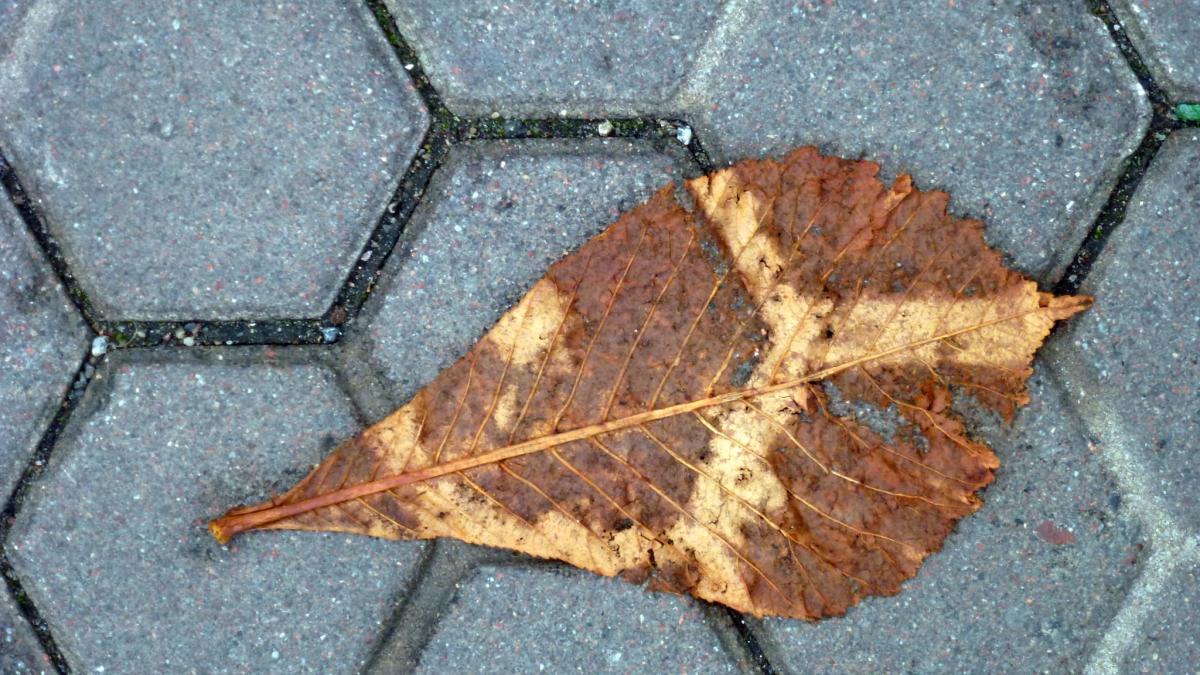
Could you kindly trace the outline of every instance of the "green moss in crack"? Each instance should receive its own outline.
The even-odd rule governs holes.
[[[1200,103],[1180,103],[1176,105],[1175,114],[1181,121],[1192,123],[1200,123]]]
[[[372,12],[390,44],[395,47],[400,46],[400,41],[398,35],[382,2],[370,2],[369,4]]]

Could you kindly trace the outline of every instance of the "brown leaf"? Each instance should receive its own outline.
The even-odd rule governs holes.
[[[687,208],[666,187],[550,270],[461,361],[443,372],[405,406],[343,445],[287,494],[264,504],[232,511],[209,526],[220,542],[253,528],[333,530],[397,539],[449,537],[561,560],[603,574],[716,601],[750,613],[810,618],[838,615],[866,595],[896,593],[961,518],[980,507],[976,492],[991,481],[998,461],[990,449],[968,436],[950,403],[965,394],[1009,418],[1024,403],[1032,356],[1054,323],[1088,307],[1089,297],[1052,297],[1001,264],[1000,256],[984,244],[981,222],[946,215],[947,194],[916,191],[904,175],[889,189],[876,179],[877,164],[822,156],[804,147],[781,161],[747,161],[685,184],[695,208]]]

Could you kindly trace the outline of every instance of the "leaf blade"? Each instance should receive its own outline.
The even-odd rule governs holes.
[[[1053,323],[1086,307],[1086,298],[1053,298],[1004,268],[983,242],[981,224],[945,215],[946,195],[915,191],[905,176],[888,190],[875,179],[876,165],[822,157],[809,147],[780,162],[746,162],[687,184],[697,208],[688,212],[665,189],[553,268],[468,354],[397,412],[349,442],[283,498],[218,518],[210,527],[219,540],[258,527],[345,530],[397,538],[448,536],[562,559],[586,568],[712,599],[749,612],[816,618],[840,613],[864,595],[896,592],[959,518],[979,508],[975,491],[988,483],[997,463],[990,449],[967,439],[949,407],[952,380],[977,391],[1007,416],[1023,401],[1029,359]],[[903,433],[892,439],[858,419],[831,410],[834,384],[862,405],[893,410]],[[776,447],[782,444],[801,450],[795,459]]]

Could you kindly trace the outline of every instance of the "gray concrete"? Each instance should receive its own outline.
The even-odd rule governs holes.
[[[594,116],[669,112],[669,101],[690,70],[695,50],[700,46],[721,8],[718,2],[668,3],[628,0],[601,3],[516,1],[501,3],[481,3],[468,0],[386,0],[402,34],[411,42],[430,78],[453,111],[466,115],[547,116],[551,115]]]
[[[0,499],[6,500],[51,419],[57,411],[63,395],[86,351],[88,331],[14,209],[7,201],[0,201]]]
[[[31,4],[29,0],[2,0],[0,4],[0,57],[7,57],[7,46],[11,41],[6,37],[12,34]]]
[[[251,355],[216,350],[198,358],[142,352],[116,355],[100,370],[45,479],[37,483],[6,546],[11,560],[75,670],[82,672],[354,672],[363,665],[411,574],[422,545],[331,534],[265,533],[240,539],[227,548],[217,545],[205,528],[205,521],[235,504],[261,500],[290,486],[360,423],[327,369],[293,362],[305,353],[272,350]]]
[[[480,567],[471,579],[461,584],[451,607],[421,658],[417,673],[579,672],[592,673],[734,672],[733,663],[703,620],[701,610],[695,602],[676,596],[649,593],[629,584],[558,566],[545,566],[534,569],[514,567]]]
[[[29,675],[55,672],[41,650],[33,633],[25,619],[20,615],[17,608],[4,591],[0,593],[0,672],[9,675]]]
[[[288,488],[339,439],[389,412],[462,354],[552,264],[660,185],[695,171],[679,145],[610,140],[456,142],[420,200],[360,315],[349,318],[338,346],[110,351],[1,545],[73,672],[421,672],[504,671],[754,672],[725,611],[542,562],[459,543],[395,543],[329,534],[260,533],[220,548],[202,525],[225,508]],[[910,170],[921,188],[949,188],[956,213],[986,218],[988,238],[1048,287],[1071,259],[1148,122],[1149,104],[1105,29],[1082,0],[982,3],[957,0],[802,2],[731,0],[719,4],[395,2],[387,5],[453,111],[483,115],[682,115],[719,164],[812,142],[831,152],[880,160],[887,176]],[[299,318],[325,311],[417,147],[429,117],[368,8],[353,0],[215,5],[0,0],[0,147],[45,217],[95,306],[108,318]],[[775,669],[784,672],[1180,672],[1195,668],[1200,549],[1200,417],[1200,264],[1200,130],[1184,130],[1167,139],[1085,285],[1097,306],[1057,331],[1038,358],[1032,401],[1010,428],[960,400],[960,408],[1004,462],[980,512],[965,520],[897,597],[869,599],[844,617],[811,624],[776,619],[749,623]],[[11,207],[0,203],[0,493],[9,494],[89,345],[89,336]],[[1195,2],[1114,2],[1159,83],[1178,98],[1195,83]],[[0,673],[53,671],[25,620],[0,588]]]
[[[1129,36],[1159,83],[1177,100],[1200,101],[1200,43],[1200,0],[1180,0],[1147,2],[1143,0],[1115,0],[1111,4],[1118,14]]]
[[[635,205],[689,169],[685,161],[655,152],[648,144],[618,140],[581,141],[535,141],[523,143],[484,142],[458,148],[439,171],[398,248],[392,263],[395,271],[370,302],[369,335],[372,356],[393,384],[399,403],[464,354],[484,332],[542,276],[549,264],[570,252],[611,223],[620,212]]]
[[[988,240],[1006,252],[1020,269],[1050,283],[1065,268],[1106,198],[1122,160],[1138,145],[1150,114],[1143,93],[1099,20],[1089,15],[1082,0],[1046,0],[1024,3],[987,3],[932,0],[910,3],[878,2],[796,3],[768,0],[737,2],[723,29],[715,32],[684,100],[708,148],[725,162],[751,155],[778,155],[797,145],[812,144],[842,156],[863,156],[883,163],[885,175],[910,172],[921,189],[948,189],[957,213],[986,219]]]
[[[1200,623],[1200,565],[1193,564],[1178,568],[1168,579],[1158,601],[1159,611],[1154,612],[1142,627],[1140,639],[1135,647],[1127,656],[1122,668],[1125,672],[1165,674],[1195,672],[1200,662],[1200,642],[1197,638],[1197,627]]]
[[[1078,672],[1087,664],[1090,653],[1121,606],[1123,597],[1137,574],[1145,551],[1137,519],[1124,507],[1118,487],[1091,450],[1086,435],[1072,418],[1059,389],[1042,373],[1031,379],[1032,403],[1021,411],[1011,427],[969,405],[963,407],[978,436],[994,448],[1003,463],[994,484],[985,491],[983,509],[961,522],[940,552],[933,554],[897,597],[869,599],[843,617],[814,624],[772,618],[765,623],[773,662],[794,673],[882,672]]]
[[[368,669],[369,673],[380,675],[414,672],[425,648],[439,628],[443,618],[455,609],[454,597],[458,596],[463,582],[473,575],[477,568],[490,565],[511,565],[529,561],[523,554],[505,550],[476,546],[454,539],[440,539],[430,543],[423,565],[419,583],[414,584],[399,606],[393,618],[390,634],[381,644]],[[457,639],[478,639],[480,635],[467,635]]]
[[[126,318],[213,318],[320,315],[328,306],[417,147],[427,118],[403,70],[362,2],[327,0],[297,4],[221,3],[201,10],[183,2],[164,3],[129,0],[119,3],[43,3],[29,11],[14,33],[11,55],[0,69],[0,142],[66,248],[83,284],[106,316]]]
[[[1166,509],[1194,526],[1200,525],[1200,467],[1195,460],[1200,450],[1200,328],[1200,232],[1195,225],[1200,221],[1200,132],[1191,129],[1170,136],[1130,202],[1125,222],[1117,229],[1083,288],[1097,298],[1095,307],[1072,323],[1071,346],[1084,366],[1081,374],[1091,385],[1080,388],[1080,405],[1104,405],[1114,413],[1116,423],[1133,436],[1132,450],[1154,494]]]

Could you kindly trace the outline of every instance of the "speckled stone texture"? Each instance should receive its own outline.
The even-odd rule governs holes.
[[[8,203],[6,194],[0,189],[0,288],[0,500],[6,500],[55,412],[87,348],[87,330],[13,207]]]
[[[16,26],[31,4],[31,0],[0,0],[0,58],[6,57],[11,40],[10,38]]]
[[[436,176],[389,264],[395,271],[372,302],[368,337],[373,358],[394,386],[393,390],[402,402],[463,355],[496,320],[524,294],[555,260],[574,250],[612,222],[622,212],[649,197],[657,189],[679,179],[687,168],[684,161],[656,152],[648,144],[619,140],[599,140],[583,142],[536,141],[520,143],[488,142],[457,148]]]
[[[356,672],[361,668],[412,571],[422,546],[325,533],[263,533],[220,548],[205,529],[206,520],[236,503],[260,500],[292,483],[359,424],[330,372],[319,366],[289,363],[297,354],[284,350],[245,355],[217,351],[198,358],[142,352],[111,355],[91,386],[44,479],[35,484],[6,547],[11,560],[76,672]],[[236,357],[258,363],[232,363]]]
[[[1135,439],[1131,448],[1150,475],[1147,482],[1166,507],[1194,525],[1200,525],[1200,400],[1200,234],[1200,130],[1174,132],[1166,141],[1129,204],[1125,222],[1116,230],[1082,289],[1096,296],[1096,306],[1073,322],[1071,347],[1095,384],[1081,393],[1084,405],[1104,403],[1117,414],[1116,422]]]
[[[533,568],[482,567],[459,588],[453,603],[421,658],[418,673],[500,673],[505,672],[660,673],[673,672],[716,673],[736,672],[734,665],[704,621],[696,602],[682,597],[647,593],[627,583],[557,566]]]
[[[5,589],[0,586],[0,673],[7,675],[30,675],[54,672],[39,646],[33,633],[13,602],[9,598]]]
[[[932,555],[897,597],[869,599],[843,617],[813,624],[772,618],[764,622],[773,664],[794,673],[955,672],[1079,672],[1118,609],[1145,556],[1137,520],[1123,508],[1120,493],[1071,415],[1060,391],[1043,372],[1030,380],[1032,403],[1020,411],[1012,427],[972,405],[961,406],[979,437],[994,448],[1002,463],[994,484],[985,490],[983,509],[959,523],[941,551]]]
[[[363,3],[338,0],[298,3],[220,3],[200,10],[189,3],[126,0],[118,3],[41,3],[28,11],[15,30],[10,56],[0,70],[0,142],[61,240],[85,288],[107,316],[125,318],[231,318],[253,316],[316,316],[327,308],[414,153],[428,117],[388,44]]]
[[[948,189],[956,213],[986,219],[988,240],[1006,252],[1021,270],[1048,284],[1066,267],[1117,177],[1122,159],[1136,148],[1151,114],[1143,93],[1099,20],[1089,14],[1082,1],[1039,0],[1020,3],[949,2],[936,0],[900,4],[867,2],[805,3],[759,0],[742,3],[700,56],[700,67],[684,99],[708,148],[722,161],[783,153],[797,145],[814,144],[833,154],[881,161],[886,176],[909,171],[920,189]]]
[[[1136,646],[1127,656],[1121,671],[1128,673],[1149,673],[1160,675],[1195,672],[1200,660],[1200,642],[1197,638],[1197,627],[1200,623],[1200,566],[1188,565],[1175,570],[1165,585],[1162,597],[1157,598],[1157,609],[1147,619],[1140,632],[1141,638]]]
[[[1161,86],[1178,100],[1200,101],[1200,0],[1114,0],[1112,4],[1134,44]]]
[[[497,112],[510,116],[544,117],[562,114],[581,116],[660,113],[670,109],[670,100],[690,70],[694,54],[713,25],[722,5],[717,2],[665,3],[642,0],[619,0],[615,2],[542,2],[523,0],[500,3],[482,3],[469,0],[386,0],[401,32],[413,45],[433,83],[455,113],[476,115]]]

